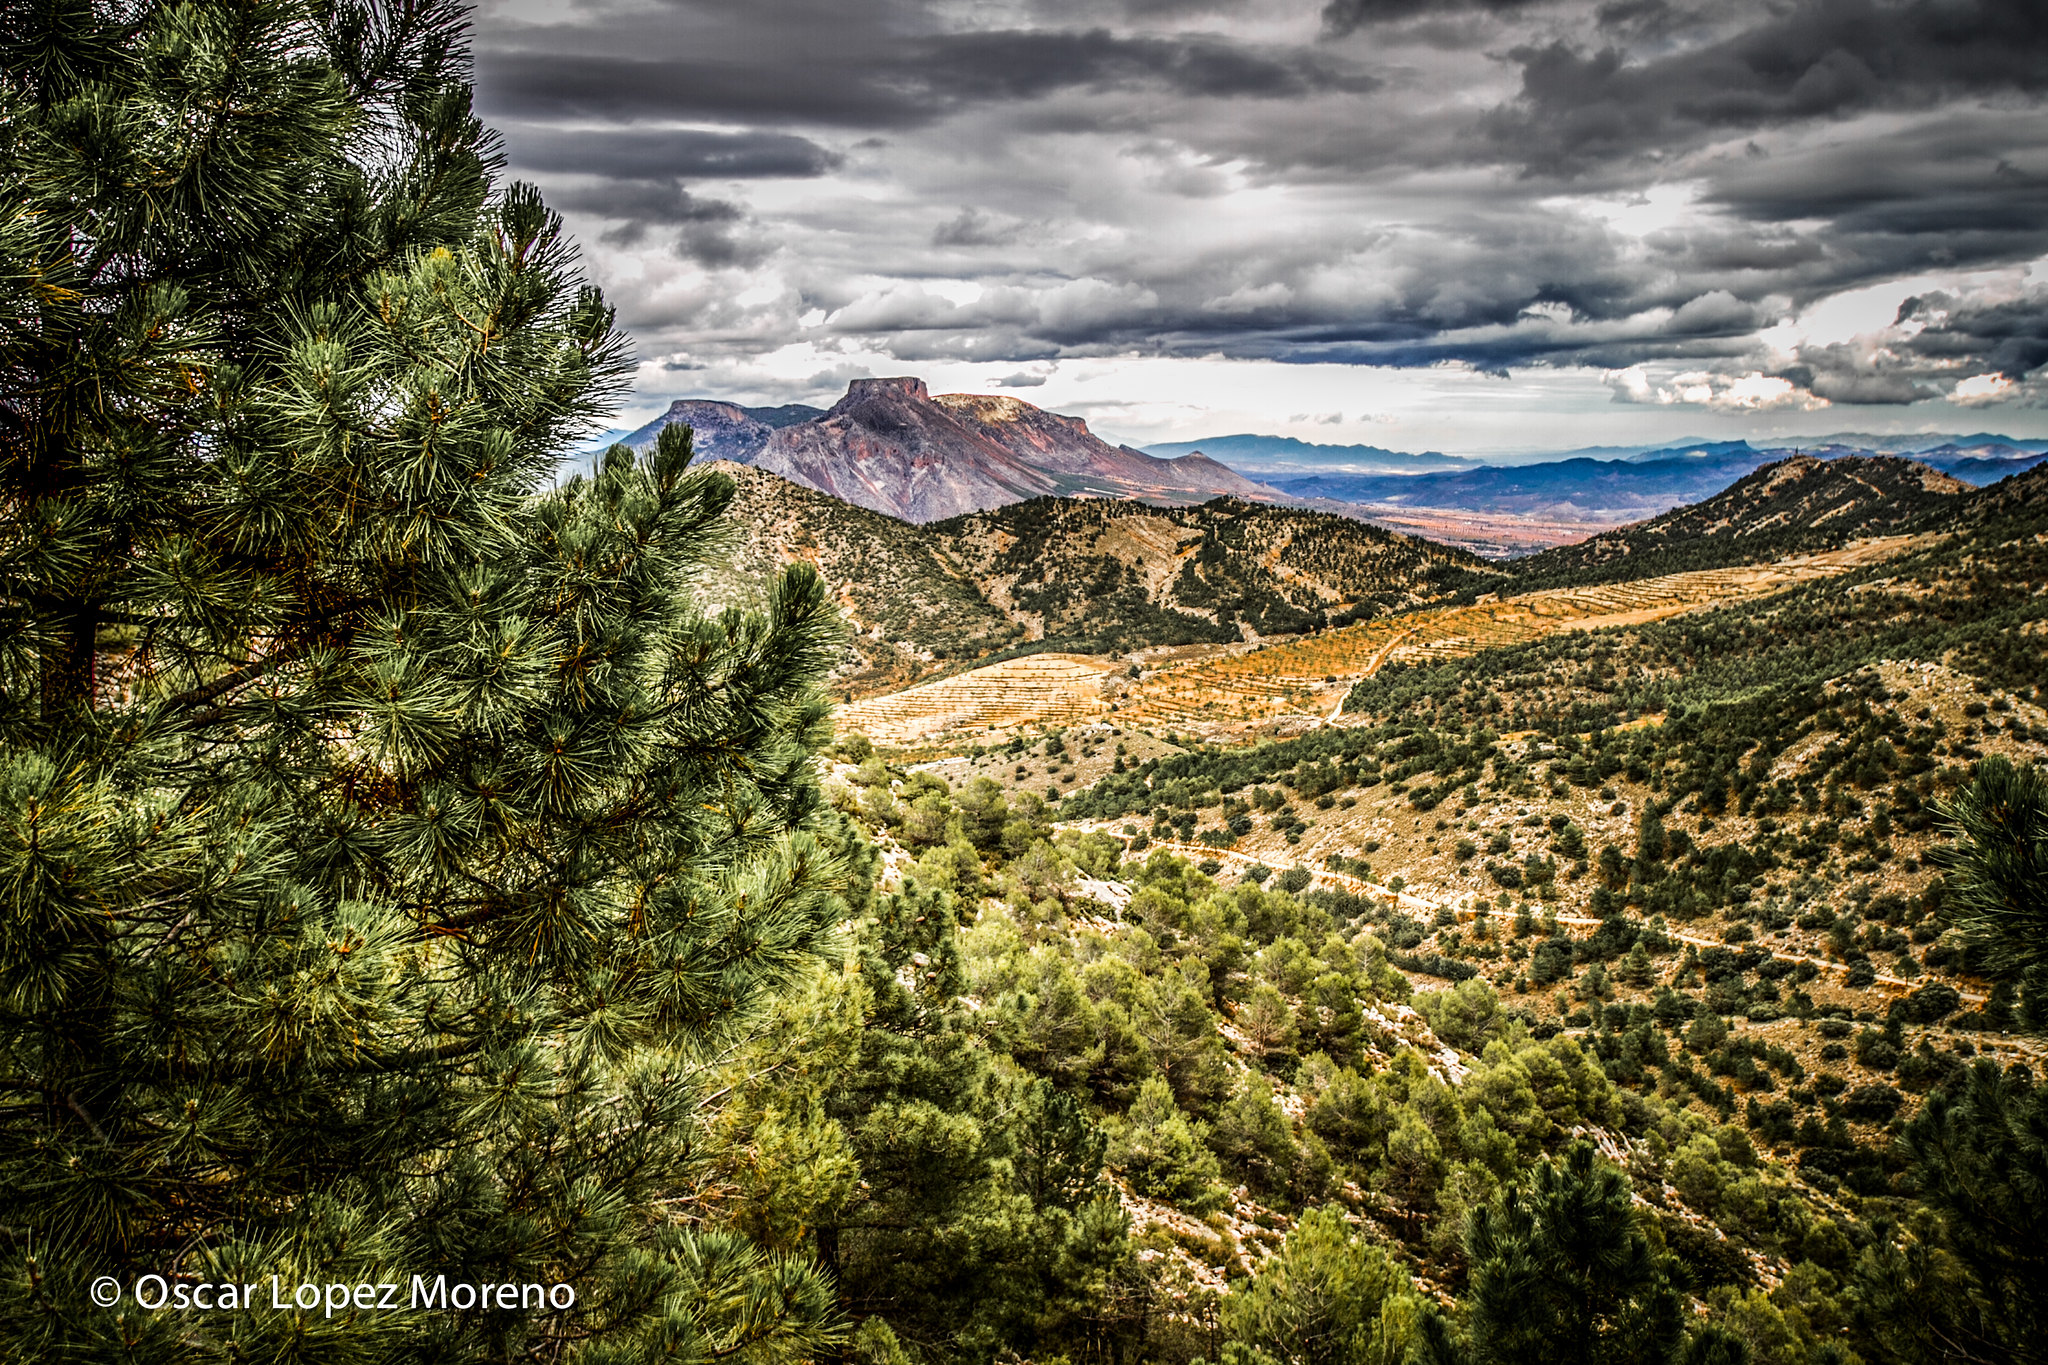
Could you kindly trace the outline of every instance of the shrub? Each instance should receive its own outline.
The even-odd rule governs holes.
[[[1857,1087],[1844,1097],[1842,1105],[1844,1115],[1858,1121],[1880,1123],[1889,1121],[1903,1105],[1903,1098],[1895,1088],[1887,1084],[1877,1083]]]

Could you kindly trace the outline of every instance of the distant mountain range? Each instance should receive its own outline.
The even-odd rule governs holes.
[[[1523,587],[1639,578],[1833,548],[1854,539],[1924,529],[1966,505],[1973,487],[1920,461],[1897,456],[1844,456],[1828,459],[1799,455],[1766,465],[1711,496],[1650,519],[1516,561],[1513,572]]]
[[[799,404],[757,408],[713,399],[677,399],[664,414],[621,439],[643,450],[670,424],[689,424],[703,456],[753,465],[866,509],[919,524],[1049,496],[1136,500],[1155,505],[1194,505],[1218,496],[1298,504],[1370,519],[1376,514],[1455,539],[1443,526],[1464,515],[1516,519],[1490,553],[1513,552],[1519,525],[1537,524],[1550,543],[1579,527],[1591,532],[1648,519],[1711,496],[1757,470],[1796,454],[1823,461],[1902,453],[1967,484],[1984,486],[2048,460],[2048,442],[1987,434],[1890,437],[1847,432],[1788,447],[1757,446],[1747,441],[1690,440],[1645,447],[1599,447],[1557,458],[1504,464],[1361,445],[1321,445],[1293,438],[1245,433],[1136,449],[1097,438],[1083,419],[1057,414],[1006,395],[933,394],[915,377],[856,380],[830,410]]]
[[[1739,449],[1702,456],[1601,460],[1575,458],[1548,463],[1408,475],[1321,475],[1272,477],[1272,486],[1293,497],[1372,506],[1448,508],[1542,517],[1608,525],[1654,516],[1674,506],[1707,497],[1772,460],[1773,456],[1738,443]]]
[[[1611,524],[1656,516],[1678,506],[1700,500],[1765,466],[1794,456],[1825,461],[1879,458],[1867,449],[1834,444],[1796,449],[1757,448],[1742,440],[1654,450],[1606,460],[1577,457],[1548,462],[1408,475],[1268,475],[1265,482],[1284,494],[1300,499],[1374,507],[1456,509]],[[1912,459],[1972,486],[1984,486],[2048,461],[2048,454],[2002,442],[1965,446],[1952,441],[1921,450]]]
[[[1165,459],[1100,440],[1081,419],[1055,414],[1008,396],[931,395],[920,378],[854,380],[844,398],[828,411],[793,405],[775,409],[749,408],[713,400],[678,400],[661,417],[624,437],[624,444],[644,450],[671,424],[692,426],[697,448],[707,456],[756,466],[860,507],[919,524],[1048,495],[1126,499],[1173,505],[1200,503],[1221,495],[1277,501],[1281,495],[1202,455]]]
[[[1447,456],[1439,452],[1407,453],[1369,445],[1321,445],[1292,438],[1247,433],[1210,438],[1200,441],[1162,443],[1144,447],[1147,454],[1170,458],[1202,454],[1246,473],[1265,478],[1268,473],[1336,471],[1364,473],[1406,474],[1472,468],[1476,461]]]

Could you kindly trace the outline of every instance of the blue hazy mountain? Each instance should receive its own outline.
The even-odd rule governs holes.
[[[1547,462],[1406,475],[1266,475],[1264,481],[1292,497],[1383,506],[1449,508],[1594,521],[1630,520],[1657,515],[1673,507],[1710,496],[1780,456],[1738,444],[1742,449],[1713,455],[1599,460],[1580,457]]]
[[[1198,453],[1262,479],[1270,472],[1336,470],[1356,472],[1420,473],[1473,467],[1473,461],[1451,457],[1438,452],[1406,453],[1369,445],[1323,445],[1287,437],[1242,433],[1191,441],[1164,443],[1144,447],[1146,454],[1170,459]]]

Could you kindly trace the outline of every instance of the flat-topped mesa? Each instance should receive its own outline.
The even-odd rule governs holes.
[[[678,400],[662,418],[626,438],[631,446],[651,445],[663,425],[684,421],[695,428],[697,449],[710,456],[750,463],[871,510],[920,523],[1052,494],[1196,503],[1218,495],[1275,499],[1276,493],[1206,459],[1164,460],[1102,441],[1082,419],[1054,413],[1006,395],[931,395],[924,381],[912,375],[854,380],[832,409],[758,409],[708,400]]]
[[[896,377],[856,379],[850,382],[847,392],[827,415],[836,415],[863,404],[877,400],[900,399],[929,403],[931,399],[926,383],[920,377]]]

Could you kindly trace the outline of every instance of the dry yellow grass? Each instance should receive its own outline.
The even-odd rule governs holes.
[[[1552,633],[1646,623],[1684,612],[1764,596],[1900,554],[1925,540],[1892,536],[1769,564],[1690,572],[1620,584],[1549,590],[1463,607],[1421,611],[1245,652],[1167,666],[1113,700],[1117,664],[1084,656],[1049,654],[1010,660],[839,708],[839,725],[887,745],[912,744],[947,735],[1071,723],[1116,710],[1118,724],[1204,728],[1285,715],[1333,716],[1351,683],[1391,663],[1442,660],[1527,642]]]
[[[1142,685],[1122,706],[1122,718],[1134,724],[1197,725],[1258,718],[1288,712],[1332,713],[1351,683],[1393,662],[1430,662],[1523,643],[1556,632],[1638,624],[1743,598],[1763,596],[1899,554],[1916,543],[1909,537],[1889,537],[1764,565],[1691,572],[1597,587],[1549,590],[1458,608],[1428,610],[1339,630],[1239,655],[1161,671]]]
[[[1078,654],[1041,654],[999,663],[838,708],[837,719],[841,732],[858,731],[878,743],[893,746],[913,744],[943,734],[1012,729],[1031,725],[1072,723],[1108,709],[1101,685],[1117,666]]]

